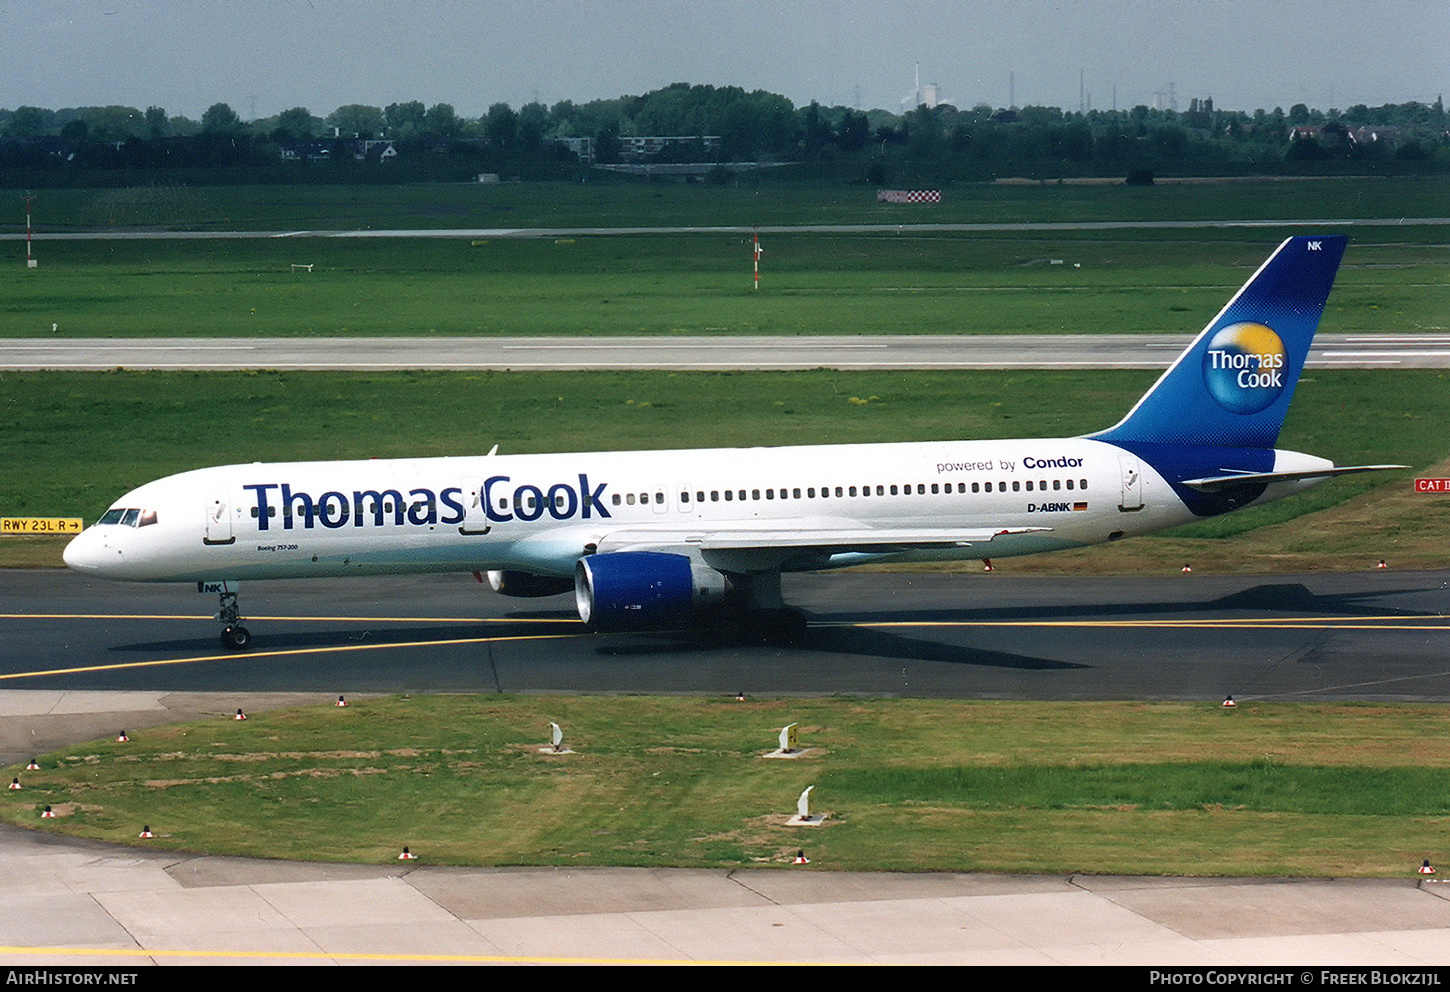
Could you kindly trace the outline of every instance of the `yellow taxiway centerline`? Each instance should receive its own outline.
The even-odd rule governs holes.
[[[493,637],[466,638],[358,645],[345,645],[265,651],[232,652],[222,654],[85,666],[70,668],[0,674],[0,681],[36,677],[112,671],[220,661],[239,661],[281,657],[345,652],[489,643],[524,640],[554,639],[584,636],[582,632],[576,634],[509,635]]]

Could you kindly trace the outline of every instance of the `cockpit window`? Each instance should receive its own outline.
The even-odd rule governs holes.
[[[98,521],[98,525],[120,525],[134,527],[142,527],[157,523],[157,512],[152,510],[133,508],[114,508],[107,511]]]

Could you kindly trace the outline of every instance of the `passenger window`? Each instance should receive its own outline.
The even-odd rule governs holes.
[[[939,488],[938,484],[933,483],[930,488],[932,494],[939,494]]]
[[[726,501],[733,501],[733,491],[727,490],[724,493],[724,497]]]
[[[627,504],[634,505],[635,501],[635,495],[631,493],[632,494],[627,494],[626,499]]]
[[[1033,491],[1034,483],[1029,479],[1026,483],[1026,491]]]
[[[1088,484],[1086,479],[1081,479],[1079,482],[1079,488],[1083,490],[1087,488]]]
[[[1053,480],[1053,485],[1052,487],[1055,492],[1061,489],[1061,480]]]
[[[1020,491],[1020,482],[1014,480],[1012,484],[1012,491],[1016,492]]]
[[[792,498],[797,499],[801,499],[801,490],[798,488],[792,488]]]

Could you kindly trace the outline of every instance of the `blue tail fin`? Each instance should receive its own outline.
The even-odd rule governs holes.
[[[1347,242],[1344,236],[1298,237],[1287,239],[1124,418],[1112,428],[1089,436],[1106,441],[1273,448],[1278,436]]]

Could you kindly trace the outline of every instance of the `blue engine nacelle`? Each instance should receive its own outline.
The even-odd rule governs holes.
[[[580,617],[591,630],[602,631],[656,629],[684,624],[697,609],[722,601],[729,587],[726,576],[717,570],[694,563],[686,556],[656,552],[614,552],[583,557],[575,567],[576,603]]]
[[[514,597],[544,597],[558,595],[571,591],[574,587],[574,580],[569,577],[548,576],[513,570],[491,570],[487,572],[487,582],[493,590],[502,595]]]

